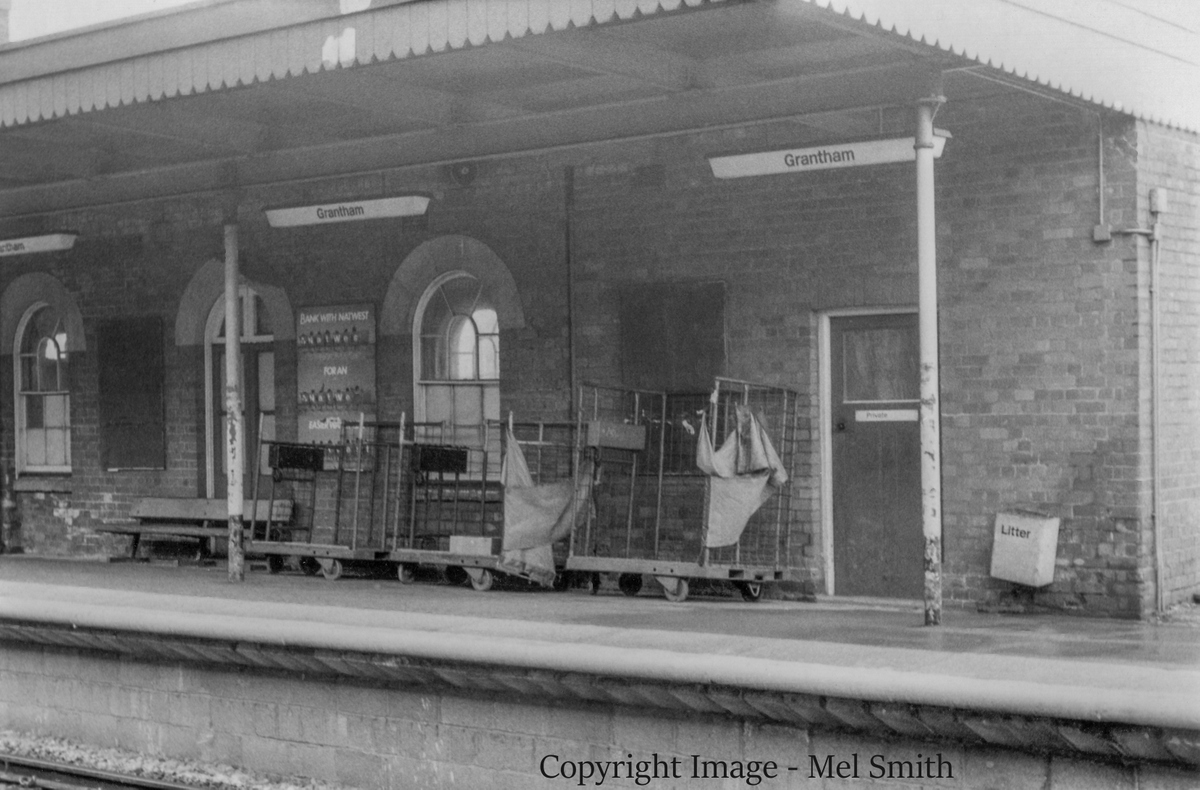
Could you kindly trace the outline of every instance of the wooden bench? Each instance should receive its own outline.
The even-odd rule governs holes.
[[[228,507],[225,499],[182,498],[145,498],[135,502],[129,514],[133,518],[138,519],[138,523],[104,525],[93,528],[99,532],[132,535],[130,558],[136,560],[142,537],[146,536],[198,541],[198,557],[204,557],[208,552],[209,540],[227,537],[228,533]],[[259,500],[256,508],[253,500],[244,501],[243,509],[244,522],[248,531],[257,526],[265,526],[268,532],[274,528],[285,528],[292,520],[293,502],[289,499],[277,499],[273,501]]]

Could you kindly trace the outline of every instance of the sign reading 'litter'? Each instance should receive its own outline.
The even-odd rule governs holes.
[[[1060,519],[1028,514],[1001,513],[996,516],[990,575],[995,578],[1035,587],[1045,586],[1053,583]]]

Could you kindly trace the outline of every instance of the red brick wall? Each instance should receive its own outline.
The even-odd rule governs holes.
[[[946,107],[944,122],[956,137],[940,173],[939,259],[941,267],[946,594],[951,601],[990,600],[1009,594],[1011,585],[988,578],[993,518],[1001,510],[1027,509],[1062,518],[1055,584],[1036,595],[1037,603],[1095,613],[1135,613],[1147,598],[1146,575],[1152,561],[1140,527],[1145,524],[1147,484],[1141,457],[1144,427],[1141,400],[1137,251],[1134,244],[1121,236],[1106,244],[1093,243],[1090,232],[1099,219],[1098,116],[1054,103],[1016,98],[988,106]],[[1133,125],[1119,117],[1104,117],[1105,221],[1118,226],[1129,221],[1135,182]]]
[[[1200,306],[1200,141],[1196,136],[1143,123],[1139,125],[1138,192],[1138,215],[1129,222],[1145,227],[1150,223],[1149,190],[1163,188],[1168,195],[1168,209],[1159,216],[1163,233],[1160,243],[1160,369],[1158,379],[1161,406],[1159,523],[1163,569],[1164,598],[1167,604],[1188,599],[1200,588]],[[1149,322],[1149,305],[1145,305],[1145,323]]]
[[[575,283],[575,363],[579,381],[617,382],[620,374],[617,292],[637,282],[725,280],[728,374],[801,391],[800,473],[793,502],[798,514],[790,561],[821,590],[824,563],[819,536],[818,314],[832,308],[911,306],[916,303],[914,178],[909,164],[725,181],[712,178],[706,155],[785,147],[805,139],[795,123],[781,122],[669,138],[629,141],[479,163],[474,182],[459,185],[439,166],[248,190],[241,211],[244,276],[283,289],[295,307],[382,300],[398,266],[419,244],[448,233],[470,236],[489,246],[512,272],[526,324],[502,335],[502,409],[524,419],[562,419],[570,410],[566,167],[575,168],[570,257]],[[1023,94],[946,105],[937,120],[954,134],[936,168],[941,320],[946,600],[952,605],[997,601],[1013,589],[988,577],[993,519],[1001,509],[1035,510],[1063,518],[1055,585],[1037,594],[1037,603],[1091,613],[1136,614],[1153,598],[1153,544],[1147,529],[1149,500],[1144,284],[1146,254],[1130,236],[1096,245],[1090,235],[1099,218],[1098,117],[1093,112]],[[1168,319],[1171,404],[1166,546],[1173,596],[1195,586],[1197,492],[1194,424],[1196,357],[1184,340],[1194,333],[1197,295],[1194,260],[1195,138],[1104,115],[1105,222],[1121,228],[1145,221],[1138,201],[1154,167],[1173,174],[1180,230],[1169,232],[1163,263],[1173,291]],[[71,226],[91,238],[125,239],[118,254],[77,253],[17,260],[2,271],[0,289],[22,272],[46,269],[78,298],[89,333],[99,319],[122,311],[159,312],[171,328],[187,282],[204,261],[222,256],[219,201],[192,198],[131,205],[1,225],[11,235]],[[74,362],[75,471],[67,501],[76,527],[118,517],[128,500],[142,493],[191,495],[203,490],[202,354],[167,337],[169,468],[166,472],[106,474],[97,471],[93,369],[86,354]],[[414,190],[434,196],[426,219],[275,231],[267,226],[260,208]],[[411,337],[382,336],[376,348],[381,419],[412,412]],[[26,545],[56,551],[91,552],[83,536],[27,504]],[[277,355],[281,435],[286,438],[294,420],[295,352],[283,342]],[[11,458],[11,357],[0,362],[0,393],[6,457]],[[887,111],[879,118],[883,134],[911,134],[911,111]]]
[[[946,106],[938,120],[955,134],[938,166],[939,264],[941,281],[946,593],[951,603],[993,600],[1012,593],[1012,586],[988,578],[993,518],[1001,509],[1037,510],[1063,519],[1057,584],[1038,595],[1040,604],[1100,613],[1136,613],[1148,594],[1149,545],[1141,531],[1147,486],[1142,462],[1136,245],[1124,238],[1098,246],[1090,238],[1098,217],[1097,116],[1091,113],[1025,96],[1007,100]],[[913,190],[910,167],[903,166],[716,182],[707,171],[706,152],[780,147],[787,127],[767,125],[692,138],[621,146],[604,163],[580,167],[578,222],[579,288],[593,294],[576,317],[586,376],[606,380],[617,374],[614,286],[621,282],[723,277],[728,283],[729,374],[793,386],[815,396],[814,311],[836,307],[910,305],[916,302]],[[1107,221],[1119,225],[1133,211],[1133,126],[1114,116],[1105,127]],[[659,161],[666,167],[662,182],[648,184],[639,175]],[[811,533],[816,522],[815,491],[800,528]],[[819,581],[821,566],[816,556],[795,557]],[[906,133],[908,119],[888,116],[888,132]],[[817,429],[811,408],[805,428]]]
[[[223,256],[221,206],[216,198],[127,206],[117,209],[74,212],[5,228],[13,235],[31,235],[62,226],[79,231],[82,238],[73,253],[20,259],[4,269],[1,287],[26,271],[47,271],[60,279],[79,303],[90,345],[97,321],[122,312],[162,314],[166,329],[168,468],[164,472],[100,472],[94,349],[72,356],[73,473],[54,497],[21,493],[24,549],[37,553],[93,556],[119,552],[126,538],[98,535],[85,527],[125,519],[131,502],[141,496],[196,496],[205,493],[203,348],[176,346],[173,331],[181,297],[195,271],[206,261]],[[565,416],[568,408],[565,336],[565,275],[553,273],[563,257],[561,178],[547,184],[545,172],[522,169],[479,190],[453,185],[439,168],[409,170],[400,189],[432,192],[446,209],[422,223],[351,225],[281,231],[269,229],[260,208],[281,203],[332,200],[348,195],[376,194],[382,177],[360,177],[333,181],[306,190],[284,187],[246,195],[240,229],[242,275],[250,282],[283,287],[293,307],[381,300],[398,265],[419,243],[444,234],[465,233],[486,242],[511,266],[526,304],[527,326],[502,336],[504,409],[551,418]],[[377,353],[381,419],[398,419],[402,412],[412,415],[411,337],[380,337]],[[295,437],[295,349],[282,341],[275,348],[279,438]],[[4,349],[0,380],[5,462],[12,459],[12,350]],[[516,185],[516,192],[545,193],[539,206],[513,200],[505,185]],[[491,230],[509,234],[507,238],[492,237]]]
[[[132,501],[144,495],[194,496],[201,492],[197,471],[202,463],[203,365],[197,349],[176,348],[169,333],[163,338],[168,377],[165,390],[169,468],[159,471],[108,472],[100,468],[99,418],[96,391],[97,374],[94,332],[99,322],[128,310],[129,314],[161,314],[166,327],[174,327],[176,301],[163,287],[172,281],[163,275],[162,259],[137,235],[129,235],[130,220],[112,223],[98,213],[48,220],[50,226],[78,229],[82,236],[73,252],[23,260],[4,273],[10,277],[40,269],[58,278],[74,297],[85,322],[86,350],[70,354],[72,437],[72,474],[67,478],[55,478],[55,492],[21,494],[21,547],[31,553],[95,556],[120,551],[127,538],[97,534],[88,527],[124,520]],[[13,464],[12,350],[7,348],[1,362],[4,464]]]

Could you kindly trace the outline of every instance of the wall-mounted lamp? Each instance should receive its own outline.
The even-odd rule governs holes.
[[[1168,192],[1162,188],[1152,188],[1149,193],[1149,209],[1151,216],[1151,227],[1147,228],[1138,227],[1112,230],[1112,234],[1125,235],[1141,235],[1152,241],[1156,241],[1161,238],[1161,223],[1158,216],[1168,210]]]

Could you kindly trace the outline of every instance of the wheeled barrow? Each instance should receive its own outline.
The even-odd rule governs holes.
[[[288,557],[298,559],[301,570],[311,575],[321,572],[327,579],[336,580],[348,569],[375,575],[393,572],[389,555],[392,536],[400,523],[404,504],[401,498],[406,446],[398,438],[404,434],[404,422],[386,423],[361,421],[343,425],[340,440],[336,445],[303,444],[263,440],[260,451],[271,470],[266,499],[272,502],[280,490],[287,491],[296,500],[298,513],[292,526],[263,535],[255,534],[245,547],[248,554],[265,555],[270,572],[281,572]]]
[[[798,448],[798,394],[784,388],[718,377],[710,393],[679,395],[589,384],[580,388],[578,414],[583,445],[595,460],[597,481],[593,494],[594,506],[575,527],[566,566],[570,572],[586,574],[593,593],[599,588],[602,574],[616,574],[619,589],[629,596],[639,593],[645,576],[654,577],[668,600],[678,602],[687,599],[691,581],[706,580],[730,583],[747,601],[758,601],[764,585],[789,579],[788,538],[795,520],[792,491]],[[604,435],[615,424],[643,430],[643,443],[606,441]]]
[[[477,427],[478,437],[465,446],[443,443],[449,435],[462,442],[464,429],[436,424],[414,424],[409,435],[407,501],[407,519],[403,528],[394,532],[390,559],[397,564],[400,581],[412,581],[421,567],[436,567],[451,581],[464,576],[475,590],[488,591],[500,576],[510,576],[553,587],[560,579],[559,569],[565,560],[566,544],[559,545],[559,558],[555,560],[555,544],[562,539],[551,536],[554,524],[564,524],[568,533],[575,516],[561,511],[576,501],[586,503],[586,493],[576,498],[574,423],[516,422],[510,418],[506,423],[493,421]]]

